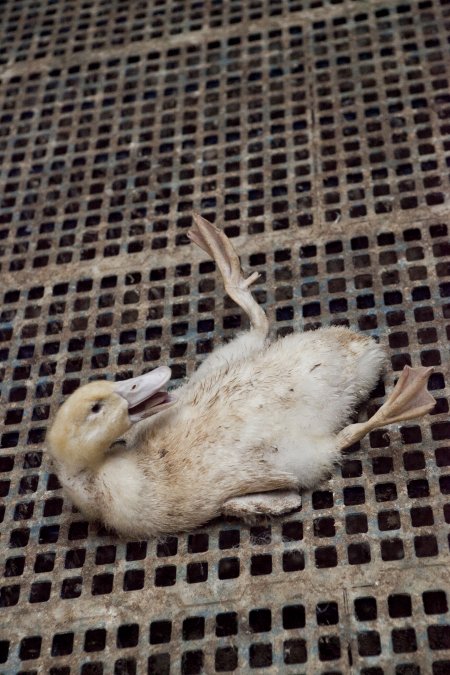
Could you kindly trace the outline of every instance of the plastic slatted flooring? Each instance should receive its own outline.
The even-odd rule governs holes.
[[[0,256],[2,283],[0,338],[2,413],[0,465],[1,520],[0,671],[7,674],[95,675],[249,673],[400,675],[443,675],[450,672],[449,570],[450,466],[447,374],[450,306],[449,220],[450,112],[449,76],[450,4],[445,0],[398,2],[260,0],[238,1],[10,0],[0,10]],[[216,346],[246,324],[240,312],[224,295],[214,265],[189,245],[186,235],[193,209],[222,225],[238,246],[245,267],[262,273],[255,292],[269,314],[274,335],[342,323],[378,337],[388,350],[392,367],[361,415],[372,414],[405,364],[435,366],[429,385],[438,403],[431,417],[373,433],[335,469],[331,480],[305,496],[301,512],[254,527],[220,519],[200,530],[159,541],[125,542],[84,521],[64,497],[44,452],[46,428],[63,398],[90,378],[126,378],[162,363],[171,365],[176,385]]]

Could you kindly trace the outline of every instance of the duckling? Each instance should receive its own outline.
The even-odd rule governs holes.
[[[366,399],[378,380],[386,359],[384,349],[371,338],[342,327],[323,328],[310,332],[293,334],[270,342],[268,318],[249,290],[259,274],[244,278],[236,251],[223,232],[200,216],[195,216],[189,238],[215,260],[228,294],[250,318],[251,328],[211,353],[188,381],[170,394],[164,390],[172,374],[166,365],[124,382],[96,381],[83,386],[73,393],[58,410],[49,434],[49,449],[61,482],[74,504],[90,519],[100,521],[123,536],[146,537],[192,529],[219,515],[234,516],[250,521],[259,516],[277,516],[301,507],[300,489],[314,487],[331,469],[343,450],[375,428],[424,415],[436,404],[426,387],[431,368],[405,368],[387,401],[368,421],[347,425],[357,405]],[[126,444],[116,442],[126,434]]]

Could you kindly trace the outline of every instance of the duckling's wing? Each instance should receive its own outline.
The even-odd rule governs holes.
[[[231,498],[224,503],[222,510],[223,516],[231,516],[240,518],[247,522],[252,522],[259,516],[266,516],[273,517],[285,514],[301,508],[302,500],[298,492],[293,490],[284,490],[272,492],[257,493]]]

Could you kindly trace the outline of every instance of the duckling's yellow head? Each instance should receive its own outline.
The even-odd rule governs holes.
[[[170,379],[171,372],[168,367],[162,366],[146,374],[120,382],[96,381],[82,386],[67,399],[58,411],[48,437],[50,452],[55,459],[74,468],[94,468],[102,462],[105,453],[114,442],[127,431],[134,423],[161,411],[173,404],[174,400],[168,393],[161,390]]]

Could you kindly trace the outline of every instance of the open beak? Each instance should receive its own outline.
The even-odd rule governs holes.
[[[116,383],[114,391],[121,396],[127,401],[130,422],[134,423],[168,408],[175,402],[175,398],[168,393],[161,390],[171,378],[171,371],[169,367],[165,366],[161,366],[148,373],[126,380]]]

